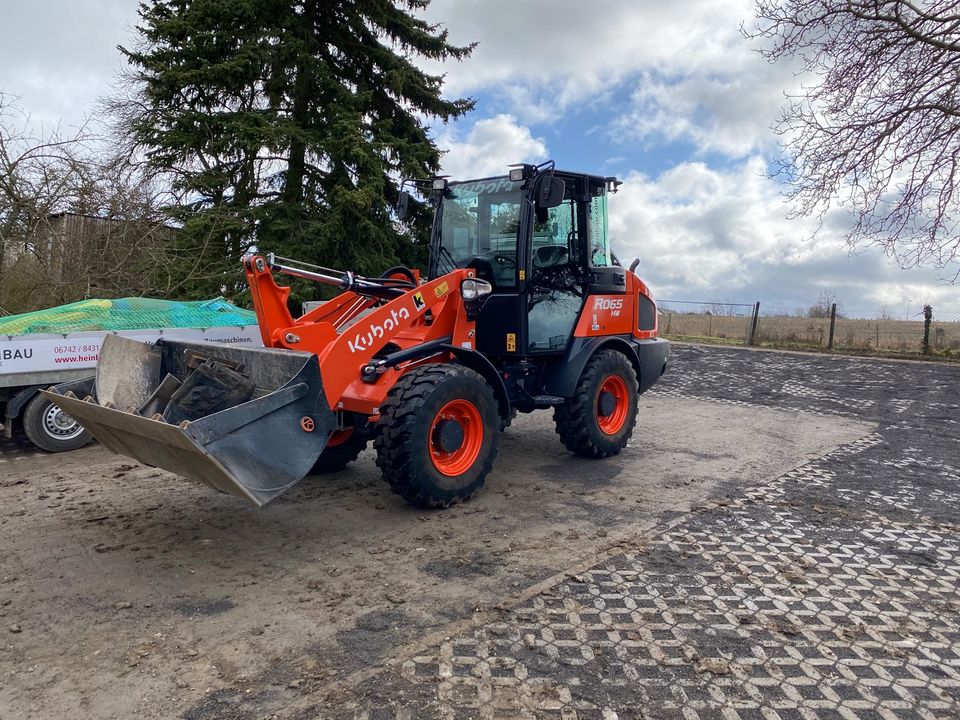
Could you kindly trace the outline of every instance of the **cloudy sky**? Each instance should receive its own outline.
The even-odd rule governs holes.
[[[621,258],[641,260],[639,272],[662,299],[720,302],[755,302],[786,310],[809,306],[825,288],[836,293],[849,313],[870,317],[882,312],[914,315],[925,301],[944,311],[960,313],[960,290],[939,281],[936,271],[901,271],[873,249],[850,256],[842,241],[842,218],[836,218],[811,242],[814,221],[790,220],[778,186],[765,175],[778,150],[770,129],[785,90],[798,82],[788,68],[770,66],[755,55],[739,33],[740,23],[751,19],[752,0],[687,0],[678,4],[657,0],[531,1],[501,0],[434,0],[428,17],[447,26],[455,43],[481,43],[469,60],[444,66],[447,95],[476,97],[477,110],[457,125],[437,125],[433,134],[446,150],[445,171],[458,177],[500,174],[509,163],[554,158],[561,167],[617,175],[626,182],[610,204],[614,246]],[[17,96],[36,124],[79,125],[99,95],[106,93],[122,61],[115,45],[130,42],[137,4],[132,0],[36,0],[7,7],[0,31],[0,90]]]

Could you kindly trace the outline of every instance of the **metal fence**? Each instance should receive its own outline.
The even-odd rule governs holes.
[[[939,313],[927,304],[918,315],[900,319],[890,317],[885,313],[879,313],[874,317],[847,317],[834,306],[826,317],[806,317],[798,312],[788,313],[773,307],[764,307],[763,303],[743,304],[666,300],[658,303],[660,334],[674,339],[699,340],[772,347],[899,355],[933,355],[946,359],[960,359],[960,314]]]
[[[754,304],[708,303],[685,301],[664,300],[658,301],[659,321],[659,331],[661,335],[680,337],[724,340],[740,344],[750,344],[756,307]]]

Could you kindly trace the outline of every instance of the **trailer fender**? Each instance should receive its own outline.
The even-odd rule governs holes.
[[[46,386],[40,385],[34,385],[23,388],[13,395],[6,403],[4,410],[4,434],[7,438],[12,437],[13,421],[20,416],[22,409]],[[62,386],[82,397],[93,391],[94,376],[62,383]]]
[[[511,405],[508,393],[502,377],[489,360],[484,356],[476,351],[456,346],[451,344],[444,347],[444,349],[454,355],[459,363],[479,373],[492,388],[498,403],[501,418],[506,422],[511,416]]]
[[[13,427],[13,422],[19,415],[24,406],[39,392],[42,386],[31,386],[22,389],[13,395],[6,403],[4,410],[4,436],[8,437],[12,437]]]

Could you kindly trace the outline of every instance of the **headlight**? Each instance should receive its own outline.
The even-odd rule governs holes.
[[[461,285],[461,293],[464,301],[469,302],[475,301],[480,297],[485,296],[491,293],[493,288],[490,283],[483,280],[475,279],[464,279]]]

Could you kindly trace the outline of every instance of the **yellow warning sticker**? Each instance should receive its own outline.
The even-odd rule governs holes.
[[[516,333],[506,333],[506,348],[507,352],[516,352]]]
[[[437,298],[443,297],[445,295],[449,292],[449,288],[448,283],[444,281],[436,287],[434,291]]]

